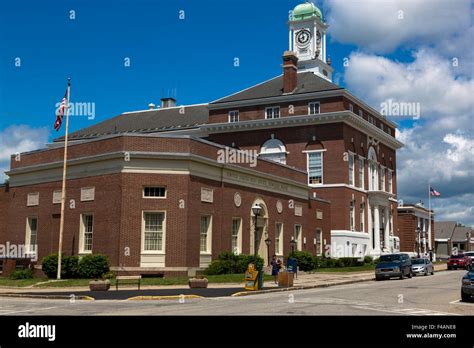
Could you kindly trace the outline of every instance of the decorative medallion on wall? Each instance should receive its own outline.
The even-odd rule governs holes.
[[[236,192],[234,195],[234,203],[236,207],[240,207],[242,202],[242,199],[240,193]]]
[[[278,213],[282,213],[283,209],[283,205],[281,201],[279,199],[276,204],[277,211]]]

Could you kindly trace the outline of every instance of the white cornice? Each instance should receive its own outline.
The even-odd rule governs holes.
[[[201,130],[209,134],[216,133],[239,132],[260,129],[266,129],[301,126],[307,125],[324,124],[338,122],[343,122],[360,131],[378,139],[387,146],[395,150],[403,147],[403,144],[390,135],[351,112],[347,110],[313,115],[291,116],[274,119],[262,119],[232,123],[220,123],[208,124],[201,126]]]

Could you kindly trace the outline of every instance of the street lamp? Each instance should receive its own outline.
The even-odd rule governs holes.
[[[255,203],[252,207],[251,209],[255,217],[254,232],[254,251],[255,265],[255,269],[257,269],[257,244],[258,238],[257,233],[258,235],[257,228],[257,219],[261,212],[262,208],[259,204]]]
[[[293,238],[290,242],[291,250],[292,248],[292,253],[294,253],[296,244],[296,242]]]
[[[271,239],[268,237],[269,238],[265,239],[265,243],[267,247],[267,255],[268,265],[270,265],[270,249]]]
[[[421,231],[420,227],[417,227],[416,231],[417,235],[417,255],[418,253],[417,257],[420,258],[420,252],[421,242],[420,237]]]

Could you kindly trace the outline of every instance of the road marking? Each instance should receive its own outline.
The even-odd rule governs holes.
[[[472,303],[462,301],[459,299],[451,302],[449,302],[450,304],[463,305],[474,306],[474,303],[470,302]]]
[[[19,310],[21,311],[12,310],[6,313],[1,313],[0,315],[4,315],[11,314],[21,313],[35,311],[40,311],[52,309],[57,308],[59,307],[55,306],[54,307],[40,308],[31,309],[27,310]]]
[[[369,310],[385,312],[391,313],[402,314],[417,316],[458,316],[459,314],[450,313],[419,309],[415,308],[406,308],[388,307],[384,307],[378,306],[378,308],[374,307],[352,306],[352,307],[365,310]]]

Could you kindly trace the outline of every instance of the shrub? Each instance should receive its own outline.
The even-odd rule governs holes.
[[[313,268],[314,269],[315,269],[323,267],[323,264],[325,264],[324,258],[319,256],[313,256],[312,260]]]
[[[108,259],[106,255],[98,254],[90,254],[92,255],[87,255],[81,258],[79,262],[78,268],[78,272],[81,277],[86,278],[101,278],[109,272],[109,266]]]
[[[249,263],[254,263],[254,255],[248,255],[244,254],[236,255],[230,252],[222,252],[215,261],[214,259],[204,272],[207,275],[231,274],[234,273],[244,273],[247,269]],[[257,270],[262,270],[264,262],[262,258],[258,256],[257,259]]]
[[[352,257],[342,257],[344,258],[340,258],[344,266],[342,267],[354,267],[361,266],[365,263],[358,258]]]
[[[78,264],[79,260],[77,256],[66,256],[62,255],[61,262],[61,278],[76,278],[78,275]],[[42,260],[42,269],[48,278],[56,278],[57,274],[58,254],[54,253],[44,257]]]
[[[365,256],[363,261],[365,265],[366,264],[372,264],[374,261],[372,257],[370,256]]]
[[[31,269],[25,269],[21,270],[16,270],[10,275],[10,279],[16,280],[17,279],[29,279],[33,278],[33,270]]]
[[[332,267],[340,268],[344,267],[344,263],[342,259],[341,261],[340,257],[339,259],[334,259],[334,266]]]
[[[309,271],[315,268],[314,265],[313,260],[313,256],[311,253],[303,251],[295,251],[291,253],[290,252],[289,258],[293,258],[296,259],[300,270],[303,271]]]

